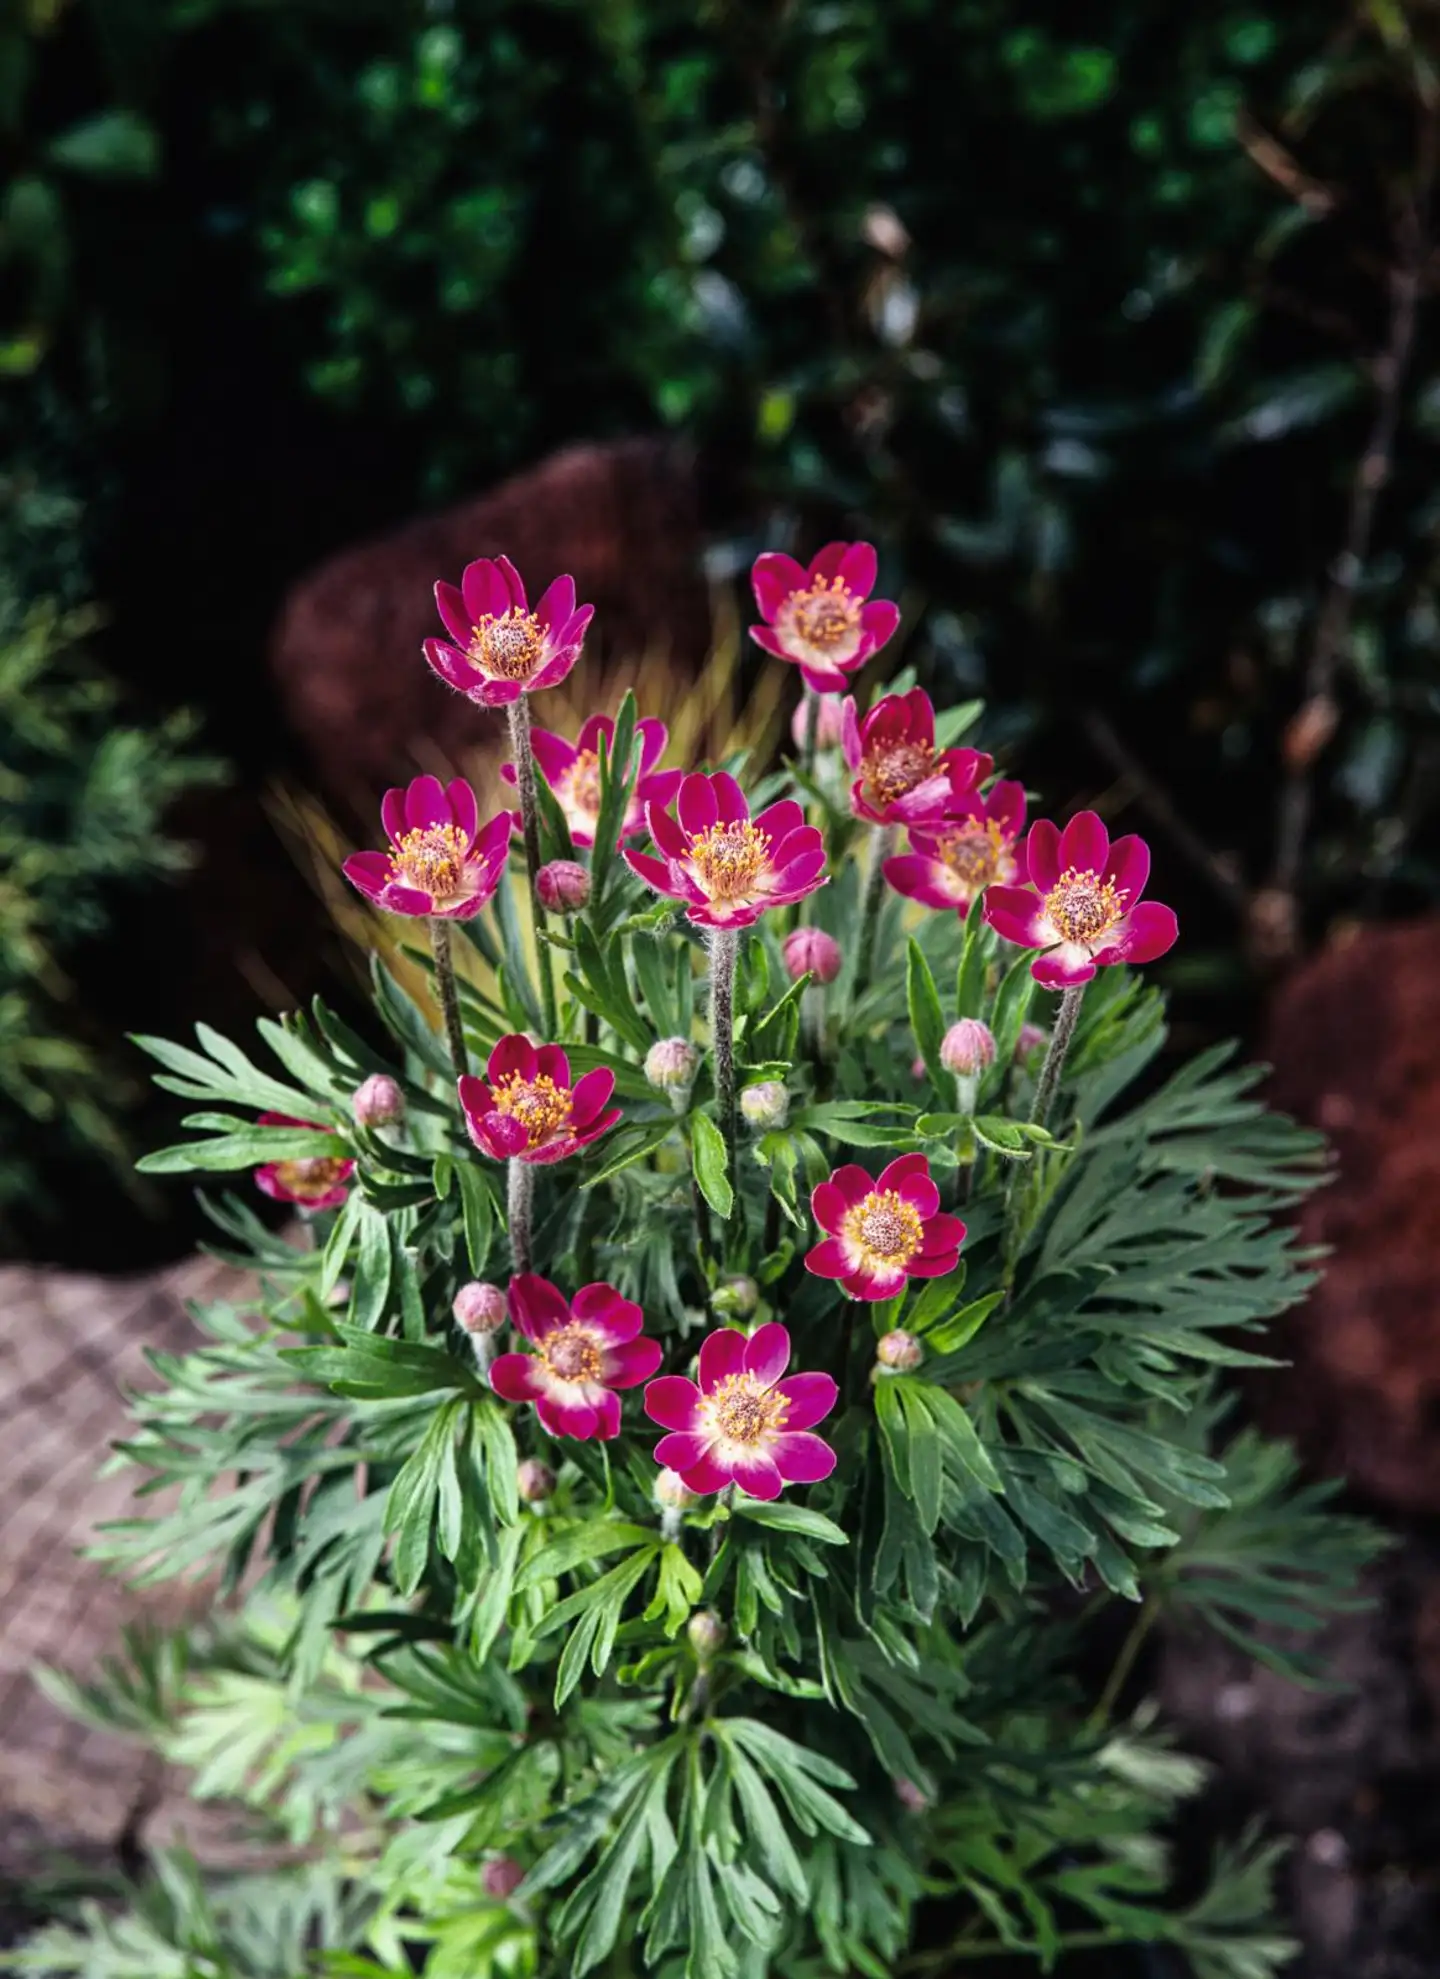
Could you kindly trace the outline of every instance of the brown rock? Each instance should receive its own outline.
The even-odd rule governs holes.
[[[672,655],[680,679],[694,679],[710,646],[710,615],[693,463],[674,447],[657,439],[638,439],[564,450],[489,493],[337,555],[296,584],[285,601],[272,641],[271,664],[290,725],[309,750],[322,794],[368,815],[385,784],[448,760],[503,733],[503,718],[467,701],[436,678],[421,658],[421,642],[441,630],[431,595],[437,577],[456,581],[468,560],[504,553],[518,567],[533,600],[557,573],[573,573],[580,598],[598,609],[580,668],[594,669],[658,653]]]
[[[1266,1054],[1274,1065],[1273,1101],[1331,1136],[1339,1161],[1338,1179],[1307,1202],[1300,1219],[1304,1240],[1332,1248],[1322,1281],[1288,1326],[1284,1346],[1295,1365],[1266,1379],[1258,1397],[1269,1428],[1296,1436],[1309,1458],[1375,1498],[1414,1512],[1440,1511],[1440,1036],[1436,986],[1440,976],[1440,917],[1407,924],[1350,930],[1294,972],[1276,992]]]

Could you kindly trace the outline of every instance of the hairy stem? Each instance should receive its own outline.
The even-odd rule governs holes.
[[[469,1067],[460,1010],[453,957],[453,930],[449,920],[432,916],[428,922],[435,968],[435,993],[441,1008],[447,1042],[457,1081],[468,1075]]]
[[[1077,1024],[1085,989],[1083,984],[1064,991],[1037,1086],[1030,1117],[1032,1123],[1041,1126],[1046,1124],[1059,1084],[1064,1064]]]
[[[537,958],[544,1028],[547,1041],[557,1039],[557,1011],[552,956],[544,935],[546,917],[535,886],[541,864],[535,766],[528,697],[523,694],[508,706],[509,730],[520,806],[531,906],[535,924]]]
[[[518,1273],[531,1271],[533,1254],[533,1212],[534,1174],[532,1165],[512,1156],[508,1162],[507,1189],[507,1222],[511,1246],[513,1270]]]
[[[712,1062],[719,1128],[726,1144],[727,1172],[734,1197],[733,1219],[739,1211],[738,1136],[734,1050],[734,987],[739,941],[738,931],[724,929],[714,931],[711,940],[711,1006]]]
[[[862,906],[861,927],[854,980],[854,994],[858,998],[868,984],[873,964],[880,913],[884,897],[884,865],[891,853],[896,835],[894,827],[887,827],[872,835],[872,855]]]

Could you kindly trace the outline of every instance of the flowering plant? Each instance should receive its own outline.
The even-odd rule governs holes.
[[[87,1693],[91,1715],[137,1718],[172,1758],[206,1758],[196,1791],[234,1796],[307,1850],[293,1969],[394,1979],[478,1973],[712,1979],[935,1972],[993,1949],[1043,1971],[1070,1945],[1165,1944],[1202,1979],[1266,1979],[1288,1952],[1264,1916],[1271,1852],[1250,1837],[1172,1900],[1160,1831],[1199,1776],[1144,1705],[1145,1647],[1157,1625],[1201,1617],[1287,1669],[1304,1660],[1282,1635],[1341,1599],[1370,1543],[1256,1437],[1225,1432],[1216,1371],[1253,1361],[1255,1329],[1302,1293],[1311,1266],[1274,1219],[1322,1176],[1317,1140],[1261,1110],[1225,1050],[1164,1069],[1161,991],[1136,968],[1175,940],[1174,915],[1141,901],[1149,859],[1087,814],[1019,841],[1023,798],[958,738],[977,711],[937,713],[921,691],[835,727],[854,769],[884,748],[911,751],[924,817],[826,780],[741,761],[667,781],[630,696],[597,727],[586,846],[561,795],[575,764],[533,741],[526,707],[547,676],[538,653],[508,711],[523,830],[482,835],[467,786],[422,784],[386,800],[385,823],[416,897],[415,833],[457,834],[422,924],[439,1018],[376,962],[376,1028],[362,1036],[324,1007],[259,1027],[273,1070],[202,1027],[196,1048],[146,1039],[169,1089],[198,1104],[190,1138],[147,1159],[152,1173],[254,1171],[208,1209],[232,1259],[256,1272],[251,1304],[200,1313],[208,1339],[137,1400],[127,1460],[182,1491],[177,1507],[109,1533],[105,1552],[154,1576],[212,1567],[249,1593],[156,1674]],[[569,580],[551,585],[531,626],[518,578],[501,562],[440,597],[447,624],[495,672],[514,638],[578,637]],[[822,643],[817,601],[867,597],[876,561],[852,547],[809,568],[764,558],[756,585],[776,636]],[[996,855],[960,889],[917,872],[968,833]],[[549,921],[539,874],[582,853],[587,882],[564,921]],[[255,1184],[300,1219],[274,1229]]]

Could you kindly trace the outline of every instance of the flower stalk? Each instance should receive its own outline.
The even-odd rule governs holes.
[[[507,1224],[511,1247],[513,1269],[517,1274],[531,1272],[533,1257],[533,1221],[534,1171],[532,1165],[517,1157],[511,1157],[507,1164]]]
[[[1032,1124],[1045,1127],[1058,1088],[1065,1061],[1076,1028],[1086,985],[1081,984],[1063,991],[1060,1008],[1051,1036],[1038,1083],[1030,1117]]]
[[[545,911],[536,885],[542,866],[540,846],[535,763],[528,696],[522,695],[507,706],[509,733],[520,807],[530,900],[535,921],[537,960],[545,1036],[557,1036],[557,1010],[552,957],[545,935]]]
[[[739,1207],[738,1133],[734,1047],[734,992],[739,943],[738,931],[731,929],[715,929],[711,937],[711,1006],[712,1062],[719,1127],[726,1146],[728,1176],[734,1197],[735,1212]]]
[[[442,1013],[448,1048],[457,1081],[468,1076],[469,1067],[460,1009],[453,955],[453,930],[449,919],[430,917],[428,922],[435,968],[435,991]]]
[[[893,850],[896,834],[895,828],[887,827],[872,836],[872,854],[863,901],[860,933],[853,992],[858,999],[868,984],[872,970],[880,913],[883,902],[885,885],[884,867]]]

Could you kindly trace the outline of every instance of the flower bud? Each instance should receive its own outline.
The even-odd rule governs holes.
[[[909,1332],[897,1329],[888,1332],[878,1341],[876,1351],[877,1361],[881,1367],[895,1372],[908,1373],[919,1367],[924,1359],[924,1349],[919,1339]]]
[[[843,697],[839,694],[824,694],[819,696],[819,713],[816,736],[816,748],[820,750],[841,748],[843,741]],[[796,748],[803,750],[807,744],[809,729],[809,695],[803,697],[792,718],[791,731]]]
[[[507,1317],[506,1295],[495,1285],[473,1280],[461,1286],[454,1298],[452,1311],[456,1321],[467,1334],[484,1336],[495,1333],[504,1325]]]
[[[815,927],[800,927],[791,932],[785,939],[782,952],[786,969],[793,982],[808,972],[817,984],[828,984],[836,980],[842,965],[842,950],[832,936]]]
[[[670,1469],[661,1469],[653,1486],[656,1502],[666,1510],[680,1511],[688,1508],[698,1502],[699,1495],[688,1488],[678,1472]]]
[[[942,1065],[954,1075],[973,1078],[995,1061],[996,1045],[992,1032],[984,1023],[972,1018],[963,1018],[950,1027],[942,1040],[939,1054]]]
[[[720,1617],[711,1610],[697,1610],[691,1617],[687,1626],[688,1638],[698,1660],[703,1664],[709,1662],[722,1648],[728,1632]]]
[[[928,1076],[928,1068],[923,1056],[917,1056],[912,1060],[911,1071],[912,1078],[918,1081],[924,1081]]]
[[[789,1095],[784,1085],[777,1081],[766,1081],[745,1088],[740,1095],[740,1110],[747,1123],[759,1131],[765,1131],[783,1128],[788,1121],[790,1106]]]
[[[919,1814],[926,1812],[931,1805],[930,1798],[923,1789],[908,1779],[898,1778],[892,1784],[897,1801],[910,1813]]]
[[[525,1503],[537,1504],[545,1502],[554,1495],[557,1481],[554,1471],[542,1461],[534,1458],[522,1461],[517,1467],[516,1480],[520,1497]]]
[[[1014,1061],[1023,1066],[1036,1051],[1048,1043],[1048,1034],[1044,1028],[1032,1022],[1026,1022],[1021,1026],[1014,1053]]]
[[[687,1039],[676,1036],[660,1040],[651,1046],[644,1063],[645,1076],[652,1088],[666,1094],[677,1111],[683,1111],[699,1067],[700,1053]]]
[[[734,1317],[749,1318],[756,1310],[759,1303],[759,1287],[753,1279],[745,1276],[734,1276],[726,1280],[712,1295],[711,1303],[715,1312]]]
[[[374,1129],[403,1121],[406,1113],[405,1097],[398,1083],[386,1074],[372,1074],[358,1087],[352,1098],[352,1113],[357,1124],[363,1128]]]
[[[515,1858],[508,1856],[497,1856],[485,1863],[482,1872],[482,1884],[486,1894],[494,1900],[507,1901],[524,1879],[525,1869]]]
[[[590,874],[584,866],[575,861],[557,860],[542,866],[535,875],[535,889],[542,906],[548,911],[561,914],[573,913],[582,909],[588,904],[591,892]]]

